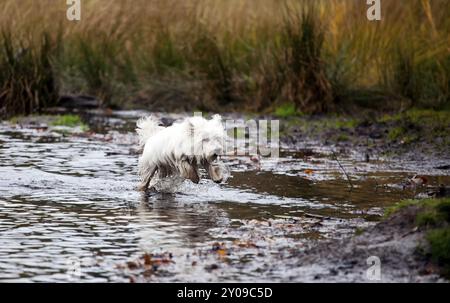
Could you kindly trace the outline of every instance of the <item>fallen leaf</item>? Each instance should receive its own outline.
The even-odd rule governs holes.
[[[130,261],[128,262],[127,263],[127,267],[131,270],[136,269],[138,268],[138,264],[135,262]]]
[[[147,269],[149,270],[145,270],[143,273],[143,276],[146,277],[151,277],[149,276],[153,275],[154,272],[153,269]]]
[[[305,173],[309,175],[313,174],[315,172],[311,169],[307,169],[303,171],[305,172]]]
[[[220,267],[216,264],[213,264],[205,266],[205,270],[210,271],[218,269]]]
[[[217,249],[217,254],[222,257],[227,255],[227,251],[224,249],[219,249],[218,251]]]
[[[151,256],[152,255],[146,254],[144,256],[144,264],[147,265],[152,265],[152,261]]]
[[[236,240],[234,243],[236,245],[242,248],[258,248],[258,247],[255,243],[248,241],[247,242],[241,241]]]

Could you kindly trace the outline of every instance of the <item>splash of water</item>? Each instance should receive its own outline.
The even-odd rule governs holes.
[[[157,176],[152,179],[152,180],[150,184],[150,188],[154,188],[157,192],[164,193],[176,193],[179,188],[184,181],[184,178],[183,178],[179,176],[171,176],[163,178],[160,178]]]
[[[216,167],[218,167],[221,173],[222,178],[222,182],[220,183],[226,183],[231,174],[229,166],[222,162],[218,162],[213,165]]]
[[[178,192],[185,180],[183,177],[177,176],[170,176],[163,178],[159,178],[159,176],[155,176],[150,183],[149,187],[152,188],[158,192],[163,193],[168,193],[172,194]],[[221,162],[220,163],[216,163],[213,165],[220,168],[222,179],[222,183],[226,183],[231,174],[228,166]],[[211,185],[213,184],[208,183]]]

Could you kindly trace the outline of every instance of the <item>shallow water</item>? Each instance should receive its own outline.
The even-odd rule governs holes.
[[[319,240],[345,237],[377,221],[386,207],[402,199],[414,197],[418,191],[402,190],[401,181],[417,173],[427,176],[431,186],[449,183],[448,171],[425,168],[418,163],[391,163],[380,161],[368,163],[342,155],[340,161],[352,178],[354,188],[350,192],[348,182],[336,162],[331,158],[327,149],[313,142],[307,142],[295,151],[283,150],[280,160],[262,159],[259,169],[245,157],[224,157],[233,172],[226,184],[218,185],[204,179],[198,186],[186,181],[175,194],[143,194],[135,190],[138,181],[137,170],[136,138],[133,132],[134,123],[144,112],[115,112],[108,117],[93,111],[85,117],[91,126],[92,133],[79,134],[37,126],[20,126],[2,122],[0,126],[0,281],[43,281],[47,282],[82,281],[90,282],[133,281],[286,281],[302,279],[291,272],[294,260],[302,250]],[[146,264],[141,257],[147,253],[157,262]]]

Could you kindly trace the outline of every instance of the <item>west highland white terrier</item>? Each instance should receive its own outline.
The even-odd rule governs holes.
[[[200,179],[200,175],[199,168],[203,167],[209,176],[214,182],[219,183],[223,181],[228,173],[226,166],[217,160],[223,153],[226,136],[226,132],[222,124],[221,115],[215,115],[211,120],[207,120],[202,117],[193,117],[187,118],[168,127],[161,126],[158,119],[151,116],[146,118],[141,118],[137,123],[137,127],[136,131],[139,137],[140,146],[143,151],[139,161],[139,173],[141,180],[139,190],[144,191],[150,188],[157,189],[157,183],[176,178],[188,179],[195,183],[199,183]]]

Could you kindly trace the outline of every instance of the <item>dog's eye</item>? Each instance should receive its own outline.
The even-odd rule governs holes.
[[[215,161],[217,159],[218,155],[217,154],[213,154],[211,159],[213,160],[211,161]]]

